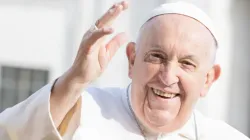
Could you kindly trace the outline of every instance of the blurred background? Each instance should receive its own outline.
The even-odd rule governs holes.
[[[23,100],[47,83],[52,81],[59,76],[70,67],[75,57],[81,38],[84,32],[115,2],[119,0],[21,0],[0,0],[0,111],[17,103]],[[197,108],[206,115],[215,119],[222,119],[248,136],[250,136],[250,80],[250,54],[250,41],[249,37],[250,29],[250,0],[185,0],[196,5],[205,11],[213,20],[216,26],[220,39],[219,38],[220,47],[217,56],[217,61],[222,67],[222,74],[219,80],[215,83],[207,97],[199,101]],[[144,18],[152,9],[161,4],[167,2],[173,2],[176,0],[129,0],[130,6],[128,10],[120,16],[114,25],[117,32],[126,31],[131,40],[134,40]],[[94,86],[104,87],[111,86],[116,86],[125,87],[131,80],[127,77],[128,69],[128,65],[125,50],[125,46],[123,46],[114,57],[108,68],[102,76],[93,83]]]

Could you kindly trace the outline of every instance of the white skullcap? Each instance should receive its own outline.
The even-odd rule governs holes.
[[[161,5],[152,11],[143,23],[145,23],[151,19],[157,16],[167,14],[178,14],[187,16],[192,18],[195,19],[201,23],[210,31],[214,38],[216,42],[217,47],[218,45],[218,38],[215,32],[215,29],[211,19],[200,9],[192,4],[185,2],[177,2],[173,3],[166,3]]]

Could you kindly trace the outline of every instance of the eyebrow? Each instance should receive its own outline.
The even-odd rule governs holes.
[[[153,45],[152,46],[150,50],[151,51],[161,52],[165,54],[164,50],[163,52],[163,47],[160,45],[155,44]],[[197,64],[199,64],[197,57],[193,55],[184,55],[180,57],[182,58],[180,59],[191,59],[193,61]]]
[[[151,48],[155,49],[159,49],[162,50],[164,48],[160,45],[154,44],[156,45],[150,45],[154,47]]]
[[[193,55],[185,55],[180,58],[182,59],[189,59],[193,60],[196,64],[200,64],[199,63],[197,59],[198,58]]]

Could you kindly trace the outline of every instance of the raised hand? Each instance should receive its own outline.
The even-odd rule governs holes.
[[[111,26],[114,21],[122,12],[122,11],[126,10],[128,6],[127,2],[123,1],[122,2],[114,4],[95,24],[95,26],[91,27],[85,34],[83,37],[81,44],[79,48],[77,56],[75,60],[71,69],[72,73],[73,71],[72,78],[74,78],[79,83],[88,83],[96,79],[103,72],[114,55],[121,45],[125,43],[126,42],[126,38],[125,33],[120,33],[115,36],[107,43],[104,42],[106,36],[113,33],[115,31],[114,30]]]
[[[127,3],[123,1],[112,6],[95,24],[95,26],[91,27],[85,34],[82,39],[76,58],[71,68],[64,74],[60,77],[54,85],[51,96],[50,101],[50,110],[54,123],[58,127],[69,111],[76,104],[77,100],[80,101],[81,90],[87,86],[91,82],[97,78],[105,69],[117,50],[122,44],[126,42],[126,37],[124,33],[120,33],[115,36],[107,43],[104,42],[106,36],[111,34],[115,31],[111,26],[115,19],[128,7]]]

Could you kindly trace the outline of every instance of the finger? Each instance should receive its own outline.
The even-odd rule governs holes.
[[[84,36],[83,39],[81,47],[83,45],[85,48],[87,52],[91,52],[95,50],[96,48],[94,47],[98,45],[94,45],[97,41],[105,36],[113,33],[114,32],[113,28],[107,27],[103,27],[105,28],[102,28],[95,30],[90,29],[87,33],[88,34]]]
[[[110,26],[113,22],[120,14],[122,11],[127,9],[128,7],[128,3],[126,1],[122,1],[122,2],[115,4],[98,20],[97,20],[96,25],[99,29],[100,28],[107,26]]]
[[[128,2],[126,1],[122,1],[121,3],[123,6],[123,10],[126,10],[128,7]]]
[[[101,28],[97,30],[94,31],[90,37],[90,39],[89,39],[91,43],[94,43],[99,39],[106,35],[111,34],[114,32],[113,28],[108,27],[104,27],[102,28]]]
[[[127,42],[128,39],[125,33],[119,33],[119,34],[112,38],[111,41],[110,40],[106,46],[107,53],[108,55],[108,59],[111,60],[114,55],[117,51],[123,44]]]
[[[118,5],[119,4],[123,5],[124,9],[123,10],[127,9],[128,7],[128,2],[126,1],[122,1],[118,3],[116,3],[109,9],[111,9]]]

